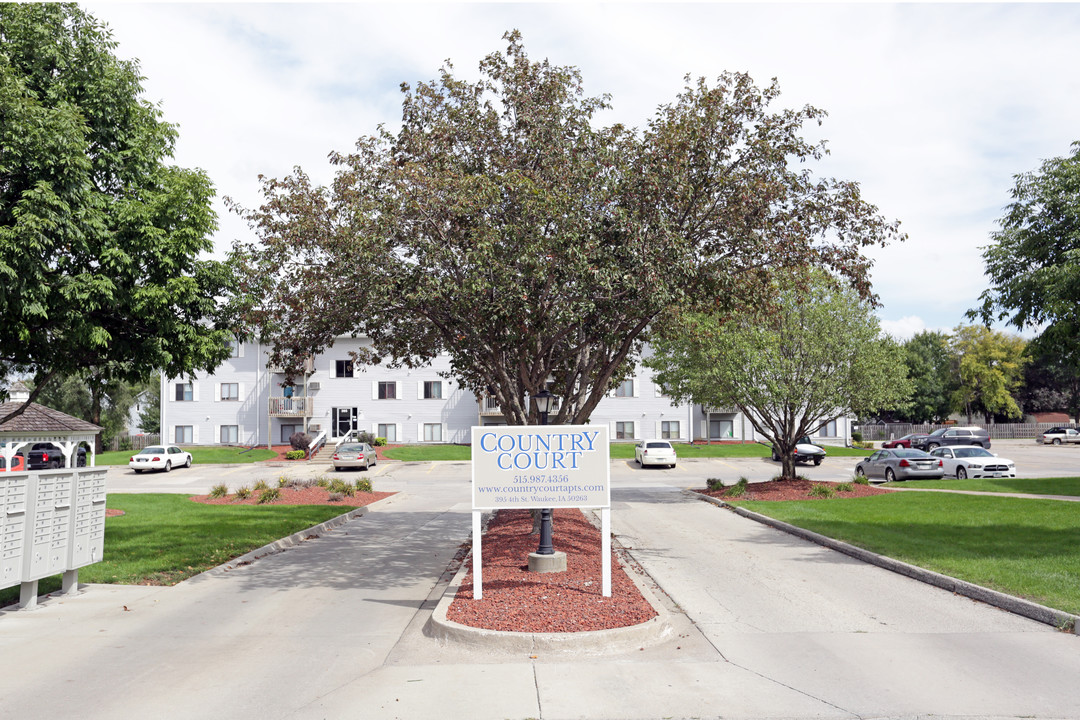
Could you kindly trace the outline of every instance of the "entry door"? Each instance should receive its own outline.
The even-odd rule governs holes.
[[[334,437],[343,437],[351,431],[358,429],[358,417],[357,408],[354,407],[350,408],[332,408],[332,419],[334,431]]]
[[[733,433],[733,425],[730,420],[710,419],[709,424],[709,438],[712,440],[727,439],[732,437]]]

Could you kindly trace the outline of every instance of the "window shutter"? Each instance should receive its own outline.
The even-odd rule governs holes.
[[[421,400],[425,398],[424,392],[426,383],[422,380],[417,381],[417,399]]]
[[[417,442],[425,442],[426,440],[424,433],[424,424],[425,423],[421,422],[417,424]]]
[[[655,433],[654,437],[659,439],[663,437],[662,425],[662,421],[657,421],[655,424]]]
[[[192,426],[192,444],[199,444],[200,439],[199,438],[199,425],[196,424]]]
[[[214,438],[215,438],[214,442],[221,445],[221,425],[214,425]]]
[[[192,387],[192,401],[197,402],[199,399],[199,384],[197,380],[192,379],[191,383]]]
[[[243,358],[245,355],[245,347],[246,343],[237,343],[237,354],[239,358]]]
[[[244,382],[238,382],[237,385],[238,390],[237,391],[237,400],[243,401],[245,397],[244,392]]]
[[[639,379],[636,377],[632,378],[633,382],[633,397],[639,397],[639,384],[640,386]]]
[[[214,383],[214,402],[219,402],[221,398],[221,383]],[[194,390],[193,392],[193,398],[194,396]]]
[[[372,379],[371,384],[371,394],[372,400],[378,400],[378,381]]]

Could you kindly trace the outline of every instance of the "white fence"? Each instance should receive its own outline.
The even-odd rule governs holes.
[[[853,432],[861,432],[863,441],[870,442],[891,440],[913,433],[930,433],[937,429],[951,427],[959,424],[924,424],[891,423],[887,424],[853,424]],[[1068,423],[1024,423],[988,424],[975,422],[971,425],[988,429],[990,439],[1034,439],[1042,432],[1054,427],[1071,427],[1080,429],[1077,425]]]

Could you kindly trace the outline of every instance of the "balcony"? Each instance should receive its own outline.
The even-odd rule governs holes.
[[[706,406],[702,405],[702,410],[704,414],[724,414],[731,415],[736,414],[739,412],[737,408],[729,408]]]
[[[480,416],[501,416],[502,414],[498,401],[494,398],[485,398],[480,401]]]
[[[284,417],[295,418],[312,417],[314,410],[314,398],[301,396],[289,398],[283,397],[271,397],[269,400],[269,413],[271,417]]]

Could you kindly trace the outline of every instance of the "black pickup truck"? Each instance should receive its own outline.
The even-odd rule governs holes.
[[[29,470],[54,469],[64,467],[66,462],[64,455],[60,448],[52,443],[35,443],[26,455],[26,464]],[[76,451],[75,467],[84,467],[86,463],[86,449],[80,446]]]

